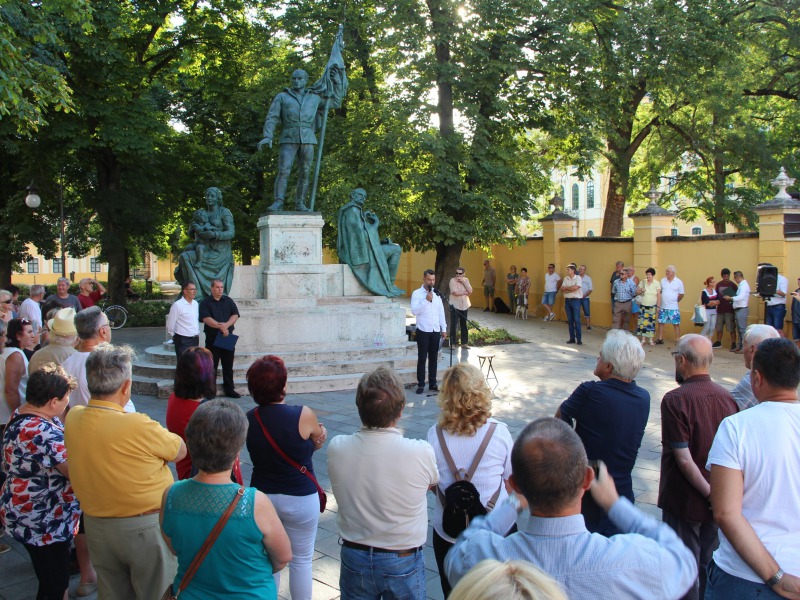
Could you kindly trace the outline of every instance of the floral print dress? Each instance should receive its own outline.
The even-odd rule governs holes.
[[[12,536],[21,543],[37,546],[42,546],[71,539],[77,530],[80,513],[79,505],[69,480],[55,468],[67,460],[64,440],[63,425],[57,417],[50,421],[36,415],[15,412],[2,435],[2,467],[8,476],[0,493],[0,520]]]

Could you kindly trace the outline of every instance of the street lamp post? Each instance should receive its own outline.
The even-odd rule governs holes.
[[[61,261],[61,276],[66,279],[66,265],[65,242],[65,223],[63,197],[63,176],[59,181],[59,195],[60,217],[60,239]],[[28,193],[25,199],[25,203],[29,208],[34,209],[38,208],[41,203],[41,199],[38,194],[38,190],[33,182],[26,189]]]

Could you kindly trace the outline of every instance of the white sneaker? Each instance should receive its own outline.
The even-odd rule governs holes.
[[[548,321],[551,321],[555,318],[556,314],[551,312],[548,317]]]

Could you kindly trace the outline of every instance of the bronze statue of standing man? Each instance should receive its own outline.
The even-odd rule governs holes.
[[[279,141],[278,172],[274,187],[274,202],[268,209],[272,211],[283,210],[289,175],[296,159],[298,177],[295,195],[295,210],[306,212],[310,210],[305,203],[317,139],[316,132],[322,130],[321,137],[324,141],[325,122],[329,108],[339,108],[348,88],[342,55],[342,34],[340,26],[328,64],[320,80],[307,89],[308,75],[303,69],[297,69],[292,75],[292,86],[276,95],[271,105],[263,127],[263,138],[258,144],[259,150],[265,144],[272,147],[275,129],[279,122],[282,128]],[[316,190],[315,184],[311,204],[313,209],[313,196]]]

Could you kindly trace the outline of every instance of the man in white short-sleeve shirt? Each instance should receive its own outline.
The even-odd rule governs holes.
[[[545,307],[547,314],[543,320],[550,321],[555,318],[555,314],[553,311],[553,307],[555,303],[555,299],[561,280],[560,276],[555,271],[555,265],[551,262],[547,267],[547,271],[544,276],[545,282],[543,298],[541,303]]]
[[[333,438],[328,445],[328,464],[330,483],[338,505],[337,525],[342,539],[340,581],[341,598],[380,598],[386,591],[380,585],[385,575],[391,576],[393,597],[425,598],[425,569],[422,550],[427,538],[427,492],[439,479],[433,448],[426,441],[407,439],[396,426],[401,417],[405,401],[405,391],[397,375],[391,369],[380,367],[362,378],[356,391],[356,403],[362,423],[361,429],[353,435],[340,435]]]
[[[91,396],[88,386],[86,375],[86,362],[92,350],[102,343],[111,343],[112,333],[107,316],[96,305],[75,314],[74,323],[80,342],[78,348],[78,352],[65,359],[62,366],[66,372],[76,380],[78,386],[70,393],[69,408],[88,405]],[[125,412],[131,413],[136,412],[135,407],[130,397],[124,407]]]
[[[778,597],[772,594],[794,598],[800,595],[800,504],[800,445],[797,440],[800,429],[800,407],[796,390],[800,382],[800,351],[790,340],[775,338],[760,342],[752,361],[751,383],[758,405],[724,419],[720,425],[709,453],[707,466],[711,474],[711,499],[715,519],[720,527],[720,543],[709,569],[707,592],[715,598]]]
[[[670,265],[665,270],[666,275],[661,281],[661,302],[658,312],[658,327],[656,344],[664,344],[663,336],[664,324],[672,324],[674,329],[675,341],[680,340],[680,316],[679,303],[683,298],[685,294],[684,286],[682,281],[676,277],[676,270],[674,266]]]

